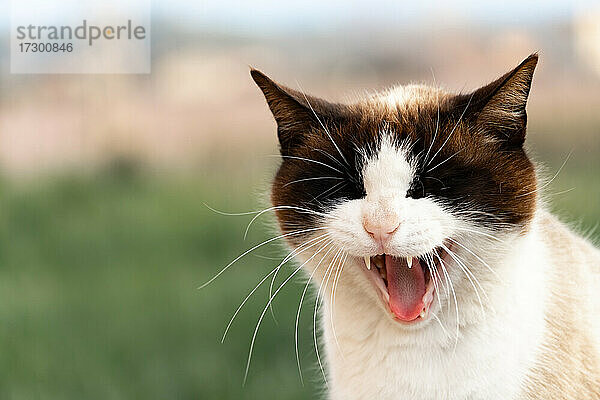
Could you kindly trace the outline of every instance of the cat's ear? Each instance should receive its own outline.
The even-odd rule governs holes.
[[[534,53],[528,57],[512,70],[493,82],[477,90],[470,95],[468,101],[472,104],[468,107],[473,114],[476,125],[499,140],[511,146],[522,146],[525,140],[526,126],[527,121],[526,106],[534,72],[538,61],[538,55]]]
[[[276,121],[281,153],[287,155],[293,152],[294,148],[300,144],[306,136],[322,128],[343,115],[343,106],[338,104],[332,104],[320,99],[306,95],[297,91],[278,84],[256,69],[251,69],[250,73],[253,79],[262,91],[269,107]]]

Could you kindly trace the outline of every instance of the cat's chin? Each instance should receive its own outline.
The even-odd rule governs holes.
[[[434,257],[399,257],[388,254],[381,254],[374,256],[363,256],[364,263],[363,270],[377,293],[388,316],[393,320],[404,325],[419,325],[428,321],[433,313],[434,301],[441,279],[441,274],[445,274],[444,270],[448,265],[450,260],[449,254],[441,248],[437,248],[432,254],[438,254]]]

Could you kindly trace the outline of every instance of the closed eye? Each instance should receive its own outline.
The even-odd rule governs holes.
[[[442,188],[439,190],[443,190],[447,188],[443,181],[435,177],[429,176],[424,176],[423,179],[429,179],[434,180],[438,182],[442,185]]]
[[[409,198],[418,199],[424,197],[425,197],[425,187],[421,181],[420,178],[416,177],[412,182],[409,188],[406,193],[406,197]]]

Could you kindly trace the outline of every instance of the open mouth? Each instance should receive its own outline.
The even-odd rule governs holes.
[[[364,262],[369,276],[379,291],[383,300],[396,320],[403,322],[415,322],[419,320],[425,320],[428,316],[435,294],[435,285],[431,275],[439,271],[440,262],[447,264],[446,256],[447,252],[437,248],[438,257],[429,258],[429,261],[419,257],[398,257],[385,254],[370,257],[364,256]]]

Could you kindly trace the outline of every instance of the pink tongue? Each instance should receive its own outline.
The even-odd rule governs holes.
[[[405,259],[396,258],[386,255],[385,258],[388,286],[389,298],[389,306],[397,318],[403,321],[412,321],[420,314],[424,306],[422,299],[425,293],[425,282],[424,271],[417,258],[413,259],[412,268],[408,268]]]

